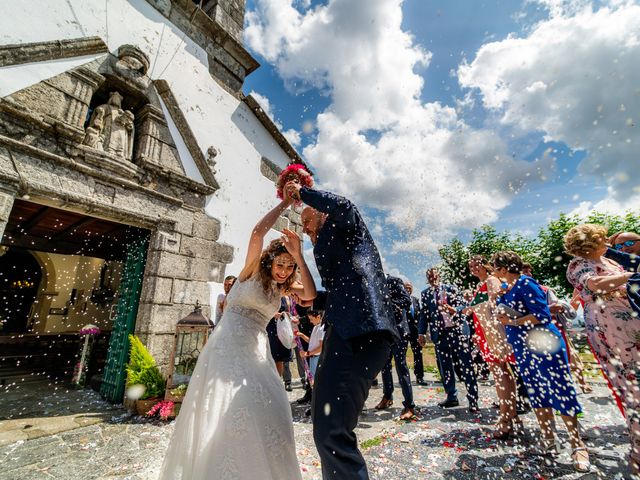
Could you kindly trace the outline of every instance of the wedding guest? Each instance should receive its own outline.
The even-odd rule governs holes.
[[[309,366],[312,378],[314,378],[316,373],[317,367],[322,350],[322,346],[325,332],[324,329],[324,325],[321,325],[322,317],[321,312],[313,310],[306,312],[313,327],[310,337],[299,331],[297,333],[304,341],[308,343],[308,350],[302,353],[302,358],[307,358],[309,362]],[[313,386],[313,381],[310,382]]]
[[[564,238],[565,251],[574,257],[569,264],[566,277],[579,293],[581,299],[584,303],[584,315],[588,340],[593,351],[611,384],[623,404],[631,442],[630,460],[634,474],[640,474],[640,388],[637,376],[640,366],[640,352],[638,346],[640,335],[640,326],[634,317],[626,293],[626,284],[634,272],[625,272],[622,266],[604,256],[607,252],[606,237],[607,231],[604,226],[592,224],[581,224],[568,231]]]
[[[419,299],[412,295],[413,291],[413,285],[409,282],[405,282],[404,286],[411,299],[411,305],[406,312],[408,326],[409,328],[409,344],[413,355],[414,365],[414,372],[416,379],[416,383],[419,385],[426,385],[424,378],[424,370],[423,349],[419,342],[419,327],[420,305]]]
[[[534,279],[522,274],[523,260],[513,251],[502,251],[494,254],[491,260],[494,270],[494,275],[504,282],[503,288],[504,292],[497,300],[497,318],[506,328],[507,337],[514,351],[518,369],[528,389],[530,403],[533,408],[542,433],[542,441],[536,452],[544,455],[552,454],[555,449],[554,422],[554,410],[559,412],[568,430],[574,469],[580,472],[590,471],[589,455],[579,433],[577,415],[582,412],[572,380],[565,344],[559,331],[552,321],[546,298],[546,294]]]
[[[380,411],[389,408],[393,403],[393,395],[392,358],[395,362],[396,371],[403,395],[403,409],[400,415],[399,420],[409,420],[415,416],[415,407],[409,371],[406,361],[406,356],[408,344],[409,328],[405,311],[411,306],[411,299],[405,288],[401,279],[387,274],[387,285],[394,312],[396,326],[400,335],[400,340],[392,345],[388,360],[382,370],[383,390],[383,398],[375,408]]]
[[[314,255],[323,284],[327,292],[325,314],[326,330],[322,352],[316,374],[312,405],[312,415],[314,439],[321,461],[324,480],[355,480],[368,478],[366,463],[360,451],[354,430],[374,379],[383,367],[389,355],[391,344],[399,339],[394,320],[381,260],[378,250],[357,207],[348,199],[329,192],[318,191],[295,182],[288,182],[285,186],[288,195],[309,205],[302,212],[301,219],[303,230],[309,237],[314,246]]]
[[[512,366],[515,362],[513,351],[508,341],[505,328],[497,319],[495,315],[496,299],[501,291],[500,280],[492,274],[493,268],[483,255],[473,255],[468,263],[471,274],[479,279],[471,305],[462,312],[471,313],[475,327],[475,334],[474,339],[484,359],[487,363],[494,379],[500,415],[493,435],[495,439],[506,440],[514,433],[514,424],[519,425],[516,408],[516,382]]]
[[[423,346],[426,341],[425,335],[428,327],[432,339],[436,347],[436,354],[440,364],[443,386],[447,396],[445,400],[438,405],[444,408],[458,407],[459,403],[457,395],[455,375],[457,366],[457,370],[464,380],[467,390],[468,410],[473,413],[478,412],[478,392],[477,381],[472,361],[470,344],[469,327],[463,315],[459,314],[458,308],[463,306],[456,287],[452,285],[442,284],[440,280],[440,274],[436,268],[432,268],[427,271],[427,276],[430,286],[422,292],[420,334],[420,341]]]
[[[605,257],[609,258],[621,265],[628,271],[637,272],[640,267],[640,235],[634,232],[619,232],[609,237],[607,242],[610,246],[605,253]]]
[[[219,294],[217,298],[216,305],[216,309],[215,320],[214,325],[217,324],[223,313],[225,304],[225,300],[231,288],[236,280],[236,277],[232,275],[229,275],[225,277],[223,285],[223,293]]]
[[[304,365],[307,361],[303,355],[308,349],[308,341],[304,340],[305,337],[309,337],[311,334],[314,326],[310,320],[309,313],[314,311],[312,306],[303,306],[299,304],[296,307],[298,315],[297,331],[301,332],[304,336],[300,336],[300,346],[296,346],[295,350],[298,369],[302,384],[302,387],[305,391],[304,395],[296,400],[297,404],[311,403],[312,395],[311,385],[306,372]]]
[[[290,346],[284,346],[278,337],[277,330],[277,323],[278,319],[282,318],[283,313],[289,311],[291,299],[287,296],[283,296],[281,300],[281,305],[279,311],[269,322],[266,327],[270,348],[271,355],[275,363],[278,374],[282,377],[285,384],[285,390],[292,391],[291,382],[291,375],[289,371],[288,379],[285,375],[285,363],[292,362],[292,352]]]

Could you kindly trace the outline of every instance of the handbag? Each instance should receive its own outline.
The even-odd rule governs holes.
[[[288,348],[292,348],[294,341],[294,335],[290,316],[287,312],[283,312],[282,316],[278,319],[276,324],[277,330],[277,336],[284,347]]]

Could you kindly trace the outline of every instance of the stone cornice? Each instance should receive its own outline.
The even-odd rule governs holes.
[[[0,67],[4,67],[13,65],[36,62],[47,60],[52,60],[96,54],[108,53],[108,47],[101,38],[95,37],[78,38],[62,40],[17,44],[4,45],[0,46]]]
[[[265,128],[271,135],[279,146],[280,146],[293,162],[305,165],[308,171],[312,172],[295,149],[284,136],[268,115],[264,111],[260,105],[254,97],[250,95],[243,97],[243,102],[247,105]]]
[[[1,145],[12,151],[18,151],[33,157],[53,162],[62,166],[64,166],[107,182],[113,182],[114,178],[113,174],[66,157],[61,156],[21,142],[0,134],[0,145]],[[118,185],[131,189],[138,190],[172,204],[177,205],[182,205],[183,201],[179,198],[164,194],[143,186],[136,182],[125,178],[117,178]]]
[[[189,31],[185,32],[192,40],[206,51],[209,51],[207,42],[203,41],[203,37],[218,44],[222,47],[244,68],[247,75],[256,70],[260,65],[258,61],[235,39],[216,21],[203,12],[192,0],[145,0],[174,24],[178,25],[171,16],[174,9],[178,11],[182,16],[188,18],[192,29]],[[199,32],[195,32],[196,28]]]

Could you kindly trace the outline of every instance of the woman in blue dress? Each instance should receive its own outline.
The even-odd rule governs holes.
[[[572,379],[565,343],[560,332],[552,322],[545,293],[537,282],[532,278],[522,274],[523,261],[515,252],[503,251],[495,254],[492,258],[494,274],[503,281],[504,294],[497,298],[497,318],[506,328],[507,337],[514,350],[518,369],[527,388],[531,405],[534,409],[542,434],[541,454],[553,454],[555,449],[554,424],[553,409],[560,413],[568,431],[571,444],[574,468],[581,472],[589,471],[590,467],[588,452],[579,435],[577,415],[582,411]]]

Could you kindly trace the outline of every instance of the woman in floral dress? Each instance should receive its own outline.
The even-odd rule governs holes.
[[[622,400],[631,440],[631,463],[634,473],[640,473],[640,391],[637,374],[640,363],[640,322],[634,318],[626,294],[626,283],[633,273],[627,272],[617,263],[604,257],[607,247],[605,243],[607,231],[602,225],[584,224],[573,228],[565,235],[564,242],[566,252],[575,257],[570,263],[567,270],[567,278],[579,293],[584,305],[586,330],[590,345],[611,384]]]

